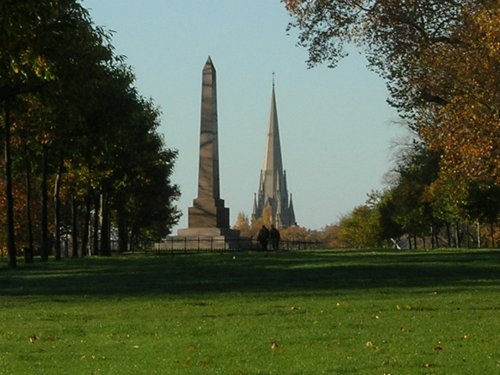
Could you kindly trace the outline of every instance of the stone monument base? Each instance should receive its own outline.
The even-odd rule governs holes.
[[[179,229],[177,236],[171,236],[161,245],[164,247],[166,246],[168,250],[229,250],[248,249],[252,247],[251,239],[240,237],[240,231],[227,228],[214,228],[191,228]]]

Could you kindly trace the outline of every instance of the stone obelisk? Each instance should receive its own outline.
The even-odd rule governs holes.
[[[193,202],[193,206],[188,208],[188,228],[179,230],[177,235],[186,237],[201,236],[212,237],[221,236],[234,239],[239,236],[239,231],[231,230],[229,226],[229,208],[224,207],[224,201],[220,197],[219,161],[218,142],[218,124],[216,86],[216,70],[209,56],[203,70],[202,87],[200,133],[198,188],[198,195]]]

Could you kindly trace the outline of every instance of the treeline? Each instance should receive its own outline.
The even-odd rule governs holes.
[[[500,209],[500,187],[496,185],[486,185],[474,182],[468,184],[458,181],[445,183],[438,178],[440,155],[432,152],[415,144],[400,162],[393,174],[393,180],[389,188],[382,192],[372,192],[365,205],[359,206],[341,219],[337,227],[336,238],[340,240],[342,245],[350,247],[376,247],[381,246],[413,248],[460,247],[497,247],[500,239],[500,229],[498,223],[498,217]]]
[[[38,254],[46,261],[51,253],[57,258],[64,256],[81,256],[91,253],[109,255],[111,251],[111,239],[117,239],[119,250],[124,251],[143,240],[156,240],[168,234],[172,225],[178,221],[179,213],[173,203],[179,196],[179,189],[170,180],[177,152],[167,148],[157,129],[160,121],[159,110],[152,101],[141,96],[134,86],[134,75],[121,56],[116,54],[110,41],[110,33],[93,24],[88,12],[75,0],[3,0],[0,5],[0,110],[1,140],[4,147],[0,162],[4,172],[0,184],[2,191],[0,202],[0,242],[1,251],[8,254],[9,266],[16,267],[16,255],[23,253],[27,262],[33,262],[33,256]]]
[[[407,246],[497,246],[499,238],[500,192],[500,69],[499,26],[500,10],[497,0],[430,0],[412,1],[390,0],[348,0],[344,1],[300,0],[283,0],[293,19],[289,27],[299,29],[299,44],[308,49],[310,66],[326,62],[333,68],[346,53],[345,45],[356,44],[365,52],[370,68],[385,79],[390,95],[388,100],[415,135],[414,142],[398,160],[394,178],[387,191],[372,195],[366,205],[357,207],[340,221],[339,226],[329,227],[330,232],[337,232],[337,238],[353,247],[378,246],[390,239],[406,238]]]

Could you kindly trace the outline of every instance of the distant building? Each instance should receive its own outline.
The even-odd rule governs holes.
[[[267,207],[270,207],[271,217],[272,223],[277,227],[288,227],[296,223],[295,216],[291,194],[288,193],[286,177],[286,171],[283,170],[277,113],[276,106],[274,81],[273,83],[269,127],[267,138],[267,143],[264,162],[264,169],[261,170],[258,194],[254,196],[254,203],[252,217],[252,221],[260,219]]]

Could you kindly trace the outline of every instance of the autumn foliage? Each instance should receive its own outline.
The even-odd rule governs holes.
[[[464,1],[446,0],[442,1],[430,0],[417,1],[409,0],[316,1],[283,0],[294,20],[290,26],[300,29],[299,43],[308,49],[310,66],[326,61],[333,67],[345,54],[345,45],[355,43],[365,51],[371,68],[385,78],[391,95],[390,102],[419,134],[430,149],[441,153],[441,175],[445,178],[455,178],[499,184],[500,120],[499,114],[500,102],[500,73],[498,69],[500,58],[500,31],[498,25],[500,9],[496,0]]]
[[[381,203],[385,214],[392,213],[393,217],[381,216],[387,228],[393,234],[410,233],[414,236],[434,236],[441,229],[447,232],[448,243],[458,243],[469,225],[475,221],[479,228],[474,236],[479,239],[483,230],[482,222],[490,228],[489,243],[495,247],[498,228],[499,208],[500,164],[500,77],[500,31],[499,26],[500,8],[497,0],[418,0],[329,0],[282,0],[293,18],[289,28],[299,29],[299,44],[308,49],[310,66],[326,62],[333,68],[346,53],[346,46],[356,45],[365,52],[370,67],[386,80],[390,95],[388,100],[415,134],[416,151],[408,154],[406,160],[400,160],[396,169],[399,177]],[[362,213],[358,207],[348,218]],[[431,175],[425,175],[431,166]],[[426,159],[425,155],[432,155],[431,159]]]

